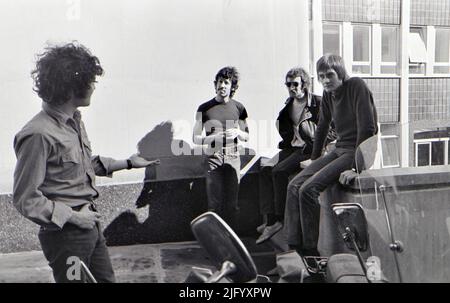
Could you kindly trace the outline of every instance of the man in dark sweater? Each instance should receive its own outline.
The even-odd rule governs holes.
[[[290,248],[295,249],[302,255],[318,255],[317,247],[319,232],[320,208],[318,197],[328,186],[339,180],[348,181],[355,175],[356,167],[354,159],[356,148],[364,141],[378,132],[376,110],[373,99],[372,94],[363,80],[357,77],[349,78],[341,56],[326,54],[318,60],[316,68],[319,80],[323,86],[324,90],[321,107],[319,123],[316,131],[313,149],[311,156],[312,163],[293,179],[288,186],[285,217],[287,228],[287,240]],[[337,134],[336,149],[321,157],[330,124],[333,120]]]

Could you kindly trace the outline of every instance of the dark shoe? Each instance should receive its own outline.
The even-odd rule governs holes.
[[[300,249],[300,250],[299,254],[304,257],[307,257],[312,256],[316,257],[320,256],[320,254],[316,248],[312,248],[314,249]]]
[[[269,239],[279,231],[281,230],[283,226],[281,222],[276,222],[275,224],[268,226],[267,225],[260,237],[256,240],[256,244],[260,244],[268,240]]]
[[[272,269],[268,271],[267,271],[266,275],[269,276],[277,276],[279,275],[278,268],[279,267],[276,267]]]

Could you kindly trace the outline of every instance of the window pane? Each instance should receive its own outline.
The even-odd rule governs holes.
[[[390,27],[383,27],[382,30],[382,61],[387,62],[397,62],[398,60],[398,48],[399,50],[398,41],[398,28]]]
[[[388,74],[395,74],[399,73],[397,71],[397,67],[395,66],[381,66],[381,73]]]
[[[411,63],[422,63],[426,62],[427,57],[427,53],[426,49],[425,42],[420,34],[415,32],[411,32],[408,37],[409,39],[408,51],[409,55],[409,59]]]
[[[437,73],[446,74],[450,73],[450,66],[435,66],[434,69],[434,73]]]
[[[444,165],[444,144],[446,144],[442,141],[437,141],[439,142],[432,142],[432,165]]]
[[[330,53],[340,55],[340,34],[339,25],[335,24],[323,24],[323,53]]]
[[[425,72],[425,64],[410,64],[409,69],[409,73],[414,74],[424,74]]]
[[[438,62],[449,62],[450,52],[450,30],[448,29],[436,29],[435,53],[435,61]]]
[[[386,166],[391,166],[398,165],[400,164],[399,157],[398,138],[382,138],[382,142],[381,140],[382,145],[383,165]]]
[[[371,72],[370,66],[366,65],[353,65],[352,70],[353,73],[364,74],[370,74]]]
[[[417,160],[418,166],[427,166],[430,164],[429,161],[429,145],[428,143],[426,144],[418,144],[418,153],[417,157],[418,161]]]
[[[353,61],[370,61],[370,27],[366,26],[353,26]]]

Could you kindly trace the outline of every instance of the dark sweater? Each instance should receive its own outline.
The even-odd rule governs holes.
[[[364,81],[361,78],[355,77],[344,81],[343,85],[333,94],[325,92],[323,94],[319,123],[316,131],[312,155],[311,158],[313,160],[321,156],[331,121],[334,121],[337,137],[336,148],[346,148],[355,149],[365,140],[378,132],[376,107],[375,107],[372,94]]]

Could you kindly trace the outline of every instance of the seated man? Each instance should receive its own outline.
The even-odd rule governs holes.
[[[289,176],[300,171],[300,162],[309,159],[312,151],[314,134],[319,118],[319,112],[321,97],[316,95],[311,94],[310,89],[311,83],[311,79],[308,73],[301,67],[296,67],[288,71],[285,78],[285,84],[288,90],[289,96],[283,108],[280,112],[277,119],[277,127],[282,140],[278,145],[280,152],[266,163],[261,169],[259,182],[260,194],[260,211],[265,217],[265,224],[258,228],[262,233],[255,243],[259,244],[262,243],[270,238],[282,228],[284,219],[284,213],[288,180]]]
[[[364,140],[378,133],[376,110],[371,92],[363,80],[357,77],[349,78],[342,58],[336,55],[326,54],[319,59],[316,67],[319,80],[323,86],[324,90],[321,107],[319,124],[316,131],[311,159],[312,163],[293,179],[288,185],[285,217],[287,228],[287,241],[291,249],[296,249],[301,255],[318,255],[317,247],[319,232],[320,207],[318,199],[320,194],[330,185],[339,180],[340,176],[344,171],[345,181],[350,180],[355,173],[350,170],[356,168],[354,157],[356,149]],[[323,156],[322,151],[331,121],[333,120],[338,137],[335,150]]]

